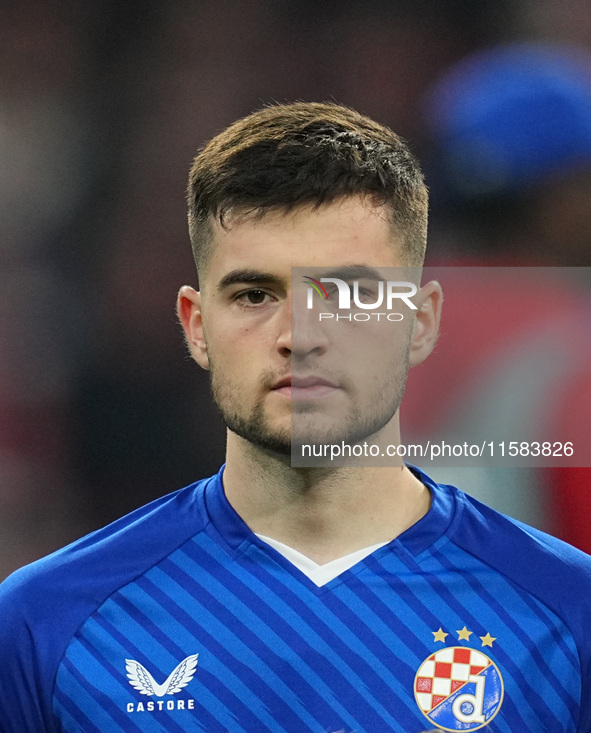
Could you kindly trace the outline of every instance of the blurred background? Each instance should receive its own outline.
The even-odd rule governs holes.
[[[210,399],[207,377],[187,358],[173,310],[179,285],[197,283],[186,228],[184,193],[188,168],[198,148],[235,119],[273,101],[335,100],[382,121],[407,139],[424,165],[433,199],[428,265],[512,265],[589,267],[591,258],[591,5],[577,0],[293,0],[93,0],[4,0],[0,7],[0,577],[152,499],[213,473],[223,460],[224,432]],[[591,552],[591,503],[587,486],[591,469],[568,469],[477,477],[458,472],[456,482],[488,486],[484,498],[508,512],[535,523]],[[559,287],[541,303],[511,315],[518,352],[521,333],[544,338],[544,317],[559,310],[572,329],[558,348],[569,364],[536,397],[550,407],[558,440],[573,421],[586,424],[591,408],[591,361],[576,335],[591,330],[591,308],[579,297],[573,305]],[[453,342],[442,339],[437,357],[449,370],[456,391],[491,353],[485,329],[466,325],[456,338],[473,345],[472,358],[453,372]],[[421,389],[419,373],[409,384],[408,431],[418,437],[449,409],[444,394],[431,394],[428,413],[411,396]],[[510,350],[499,357],[509,371],[513,358]]]

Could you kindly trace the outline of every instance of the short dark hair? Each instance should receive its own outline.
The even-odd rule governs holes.
[[[419,164],[403,140],[390,129],[347,107],[332,103],[298,103],[268,106],[236,122],[214,138],[198,153],[191,168],[188,187],[189,229],[195,262],[199,271],[206,262],[212,237],[211,219],[216,219],[222,227],[228,213],[260,217],[272,210],[291,210],[301,205],[312,204],[315,208],[347,196],[366,195],[375,203],[389,206],[394,231],[401,236],[403,265],[422,265],[426,244],[428,194]]]

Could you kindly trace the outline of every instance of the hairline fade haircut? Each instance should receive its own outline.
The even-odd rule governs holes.
[[[204,268],[210,254],[213,235],[212,220],[229,229],[228,219],[230,212],[234,221],[247,217],[263,218],[270,211],[290,211],[304,205],[311,205],[315,208],[352,196],[366,196],[373,204],[386,205],[394,233],[400,237],[402,265],[422,266],[426,246],[428,193],[419,164],[403,140],[390,129],[347,107],[332,103],[298,103],[267,106],[235,122],[205,145],[195,158],[190,172],[187,197],[189,229],[194,258],[199,272]]]

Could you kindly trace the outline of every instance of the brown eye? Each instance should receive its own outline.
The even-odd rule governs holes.
[[[249,302],[253,305],[258,305],[263,303],[267,294],[261,290],[252,290],[245,294]]]
[[[235,300],[244,308],[255,308],[260,306],[264,306],[272,299],[269,293],[261,289],[255,288],[243,291],[235,296]]]

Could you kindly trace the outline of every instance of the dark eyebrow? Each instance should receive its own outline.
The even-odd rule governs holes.
[[[384,279],[384,275],[374,268],[363,265],[353,265],[334,268],[316,275],[317,279],[324,278],[337,278],[345,281],[350,280],[357,280],[366,279],[380,281]]]
[[[283,284],[283,279],[275,275],[252,269],[236,269],[226,274],[220,281],[217,287],[219,291],[233,285],[246,283],[251,284],[257,284],[276,285]]]

